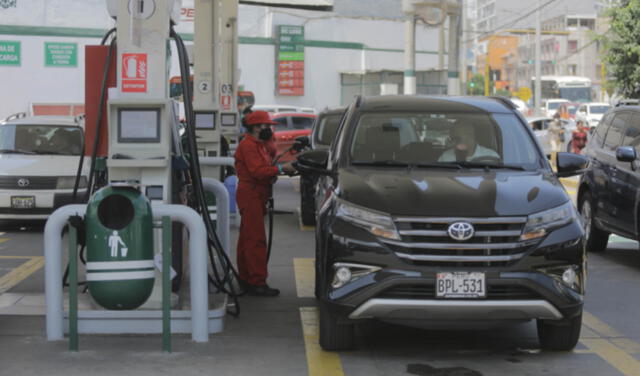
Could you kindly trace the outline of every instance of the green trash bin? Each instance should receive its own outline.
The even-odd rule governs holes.
[[[147,300],[153,290],[154,280],[153,219],[150,202],[141,192],[131,187],[116,187],[108,186],[97,191],[88,205],[86,213],[87,280],[89,292],[95,301],[104,308],[112,310],[128,310],[138,308]]]

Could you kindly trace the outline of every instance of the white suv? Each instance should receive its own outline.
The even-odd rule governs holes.
[[[588,103],[580,105],[576,112],[576,120],[582,120],[588,127],[592,128],[597,126],[602,118],[605,112],[607,112],[612,106],[606,103],[597,103]]]
[[[31,117],[16,117],[0,122],[0,220],[39,220],[48,218],[49,214],[59,207],[72,203],[72,196],[80,157],[83,152],[84,135],[83,130],[83,119],[76,117],[46,116],[33,116]],[[82,175],[80,179],[76,203],[85,197],[89,162],[85,161]]]

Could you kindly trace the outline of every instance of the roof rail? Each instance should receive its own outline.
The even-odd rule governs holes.
[[[638,99],[621,99],[616,103],[615,107],[623,106],[636,105],[640,105],[640,100]]]
[[[517,109],[517,106],[508,98],[504,96],[490,96],[488,97],[499,101],[506,105],[509,108],[513,109]]]
[[[28,113],[24,112],[17,112],[19,113],[12,114],[8,116],[4,119],[5,122],[26,117]]]

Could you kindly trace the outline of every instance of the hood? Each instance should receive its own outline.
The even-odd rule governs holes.
[[[340,198],[358,205],[394,215],[419,216],[449,216],[474,217],[515,216],[526,215],[545,210],[562,204],[570,199],[556,178],[549,173],[540,171],[527,171],[493,170],[489,172],[474,170],[449,170],[415,169],[409,173],[407,169],[395,168],[378,169],[368,168],[346,168],[341,171],[338,190]]]
[[[591,120],[595,120],[600,121],[602,119],[603,115],[604,114],[590,114],[589,117]]]
[[[5,154],[4,154],[0,154],[0,175],[9,176],[76,176],[80,156],[43,155]],[[83,173],[87,176],[88,169],[87,167],[89,158],[84,161]]]

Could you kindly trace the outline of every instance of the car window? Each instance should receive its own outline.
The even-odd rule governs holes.
[[[281,118],[277,118],[273,119],[274,121],[278,123],[278,124],[273,125],[274,131],[283,131],[288,129],[288,122],[287,117],[279,117]]]
[[[548,105],[548,109],[552,110],[557,109],[559,108],[562,103],[563,102],[549,102]]]
[[[350,147],[350,156],[353,162],[386,162],[391,161],[410,164],[454,162],[458,160],[469,161],[480,160],[487,163],[515,164],[525,167],[539,167],[539,155],[535,145],[516,116],[511,114],[459,113],[403,113],[365,113],[359,118]]]
[[[320,144],[327,145],[331,144],[336,135],[342,114],[336,114],[332,115],[327,115],[323,117],[318,125],[318,141]]]
[[[295,116],[291,118],[292,120],[293,129],[298,130],[307,129],[311,129],[313,122],[314,118],[310,117],[295,117]]]
[[[584,112],[586,111],[585,106],[580,106],[578,110],[576,111],[580,112]]]
[[[612,113],[605,116],[596,129],[593,136],[593,140],[589,142],[595,145],[600,146],[603,144],[604,138],[615,114]]]
[[[58,155],[80,155],[82,151],[83,139],[83,133],[81,128],[73,126],[39,125],[18,124],[11,124],[0,126],[0,149],[7,151],[15,150],[15,151],[28,153]]]
[[[640,114],[635,113],[631,116],[624,131],[624,136],[622,144],[624,146],[631,146],[636,149],[636,153],[640,155]]]
[[[622,138],[624,128],[630,117],[630,113],[626,112],[622,112],[615,117],[612,122],[605,136],[604,144],[604,148],[613,151],[620,145]]]

